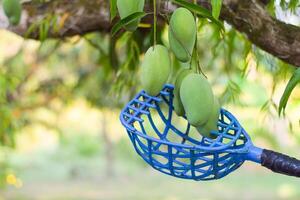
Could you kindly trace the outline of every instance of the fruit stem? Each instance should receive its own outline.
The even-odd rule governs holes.
[[[157,29],[156,31],[157,27],[157,13],[156,0],[153,0],[153,4],[154,16],[154,23],[153,21],[154,25],[153,23],[154,29],[153,34],[154,34],[153,36],[154,48],[157,42],[157,37],[156,39],[157,35]]]
[[[197,62],[198,64],[197,59],[199,58],[197,58],[198,56],[196,55],[198,50],[197,49],[197,32],[196,34],[196,39],[192,55],[192,58],[190,62],[190,68],[192,68],[193,61],[196,62],[196,73],[197,73],[199,68]],[[193,14],[195,22],[196,22],[196,27],[197,25],[197,19],[195,11]],[[194,2],[192,3],[197,4],[197,1],[195,0],[192,1]]]

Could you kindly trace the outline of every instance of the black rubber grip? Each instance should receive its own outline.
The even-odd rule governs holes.
[[[261,164],[267,168],[277,173],[279,173],[291,176],[300,177],[300,160],[295,159],[297,158],[290,157],[286,155],[272,151],[264,149],[261,156],[262,163]]]

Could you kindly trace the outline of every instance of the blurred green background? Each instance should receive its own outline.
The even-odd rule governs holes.
[[[147,166],[134,151],[127,136],[118,119],[121,108],[140,89],[139,82],[139,62],[143,58],[142,54],[151,43],[151,35],[146,36],[142,42],[138,39],[144,37],[138,30],[135,34],[124,33],[117,42],[113,40],[115,53],[111,51],[112,38],[107,34],[96,33],[72,37],[61,40],[47,39],[43,41],[26,40],[2,29],[0,36],[0,199],[30,200],[35,199],[101,199],[105,200],[116,199],[206,200],[215,199],[300,199],[299,179],[274,174],[253,163],[245,163],[240,169],[221,180],[209,182],[196,182],[178,179],[164,175]],[[278,117],[278,105],[282,94],[294,68],[280,61],[252,45],[244,36],[228,26],[225,35],[221,36],[216,28],[204,20],[199,22],[198,45],[201,66],[225,108],[231,110],[252,137],[255,144],[299,157],[300,143],[300,87],[295,89],[290,98],[285,117]],[[159,31],[161,43],[168,44],[166,30],[162,27]]]

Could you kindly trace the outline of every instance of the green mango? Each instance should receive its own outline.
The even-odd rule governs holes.
[[[141,68],[141,81],[143,89],[149,94],[153,96],[156,96],[160,91],[163,87],[165,83],[166,83],[171,72],[171,61],[169,55],[168,49],[165,47],[161,45],[157,45],[149,48],[146,53],[143,60]]]
[[[211,135],[211,131],[218,131],[218,127],[217,125],[220,113],[221,106],[217,97],[214,97],[214,104],[212,112],[207,123],[203,126],[197,127],[197,130],[202,136],[207,137],[213,138],[216,136]]]
[[[175,82],[174,95],[173,104],[175,113],[179,116],[184,116],[185,114],[184,108],[181,101],[180,96],[180,87],[184,78],[188,75],[192,73],[193,73],[193,71],[189,69],[182,69],[179,73],[177,77]]]
[[[22,6],[20,0],[3,0],[2,5],[3,3],[3,8],[6,16],[7,16],[10,23],[10,24],[14,25],[18,25],[20,21],[22,12]]]
[[[202,74],[197,74],[193,73],[186,76],[183,80],[180,87],[180,96],[186,115],[187,119],[192,126],[198,127],[204,125],[208,120],[212,112],[214,104],[214,97],[212,89],[208,81]]]
[[[174,11],[174,12],[171,17],[170,21],[169,32],[169,39],[170,47],[172,51],[178,59],[182,62],[186,62],[190,61],[193,51],[196,39],[197,30],[196,29],[196,23],[193,15],[188,9],[184,8],[179,8]]]
[[[145,0],[117,0],[117,6],[121,19],[125,18],[134,13],[138,12],[142,12],[144,8]],[[132,32],[136,30],[140,21],[141,20],[135,20],[124,27],[127,29],[127,30]]]
[[[172,84],[174,85],[178,74],[182,69],[180,63],[176,58],[176,57],[171,54],[171,59],[172,65],[171,70],[171,74],[169,78],[168,83]]]

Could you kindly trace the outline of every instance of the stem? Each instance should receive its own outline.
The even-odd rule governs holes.
[[[196,31],[196,39],[194,49],[196,56],[195,54],[196,63],[197,67],[196,65],[196,72],[203,74],[206,78],[206,76],[203,71],[201,67],[199,62],[198,47],[197,48],[198,40],[198,35]],[[196,24],[197,30],[198,32],[198,27],[197,16],[195,12],[194,11],[194,16]],[[197,5],[197,0],[193,0],[193,3]]]
[[[196,62],[196,73],[197,73],[199,68],[198,63],[198,54],[197,50],[198,52],[197,45],[197,33],[196,35],[196,39],[192,55],[192,58],[190,64],[191,65],[194,63],[192,62]],[[193,14],[194,15],[194,19],[196,23],[196,27],[197,25],[197,19],[195,11]],[[196,4],[197,4],[197,0],[193,0],[193,3]]]
[[[157,29],[156,31],[157,27],[157,13],[156,4],[156,0],[153,0],[153,4],[154,16],[154,23],[153,21],[154,25],[153,23],[154,29],[154,34],[153,32],[154,36],[153,38],[154,40],[154,48],[157,42],[157,37],[156,39],[157,35]]]

